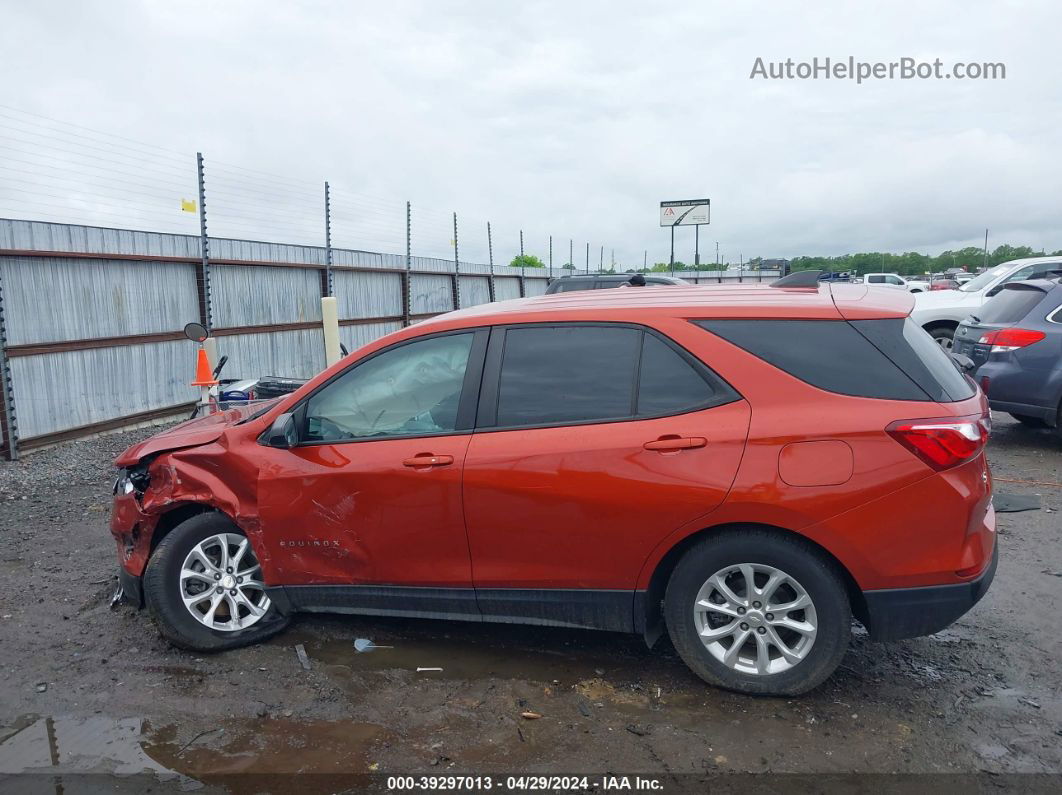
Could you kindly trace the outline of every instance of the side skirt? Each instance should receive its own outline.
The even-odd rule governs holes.
[[[554,589],[487,589],[360,585],[310,585],[306,586],[276,586],[265,589],[282,613],[317,612],[525,624],[594,629],[632,633],[636,631],[634,613],[635,605],[643,603],[644,593],[630,590]]]

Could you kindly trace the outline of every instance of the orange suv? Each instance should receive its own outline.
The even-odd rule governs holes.
[[[132,447],[119,457],[112,525],[125,597],[147,606],[164,636],[180,647],[208,652],[252,643],[279,631],[297,610],[584,627],[642,634],[651,645],[665,629],[685,663],[707,682],[746,693],[797,694],[818,685],[833,672],[847,649],[853,615],[880,641],[937,632],[970,609],[989,587],[997,561],[991,483],[984,452],[990,426],[985,398],[923,330],[910,321],[911,295],[848,284],[793,286],[791,276],[774,286],[746,285],[576,292],[484,305],[435,318],[378,339],[266,407],[235,409],[180,425]]]

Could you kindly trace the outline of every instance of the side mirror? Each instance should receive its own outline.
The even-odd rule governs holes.
[[[264,438],[264,445],[280,449],[289,449],[296,446],[298,442],[298,436],[293,413],[284,413],[277,417]]]
[[[194,342],[201,343],[207,339],[209,335],[206,329],[202,324],[193,322],[186,324],[183,330],[184,335],[190,340]]]

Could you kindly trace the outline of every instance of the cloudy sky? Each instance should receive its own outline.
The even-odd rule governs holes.
[[[452,237],[449,211],[459,212],[462,258],[485,258],[486,220],[493,222],[497,256],[510,257],[524,228],[527,249],[545,257],[547,235],[554,234],[556,262],[566,261],[569,238],[581,263],[587,243],[626,264],[668,259],[668,234],[657,225],[660,200],[710,196],[713,223],[702,230],[702,260],[714,260],[717,240],[724,259],[879,250],[928,252],[980,242],[988,226],[991,241],[1062,249],[1062,84],[1056,40],[1062,17],[1058,2],[813,3],[443,2],[123,2],[0,2],[4,78],[0,86],[0,215],[197,231],[197,219],[178,205],[195,192],[194,152],[205,155],[214,233],[318,243],[321,181],[329,179],[335,198],[337,245],[402,250],[404,201],[413,202],[415,253],[445,256]],[[1005,63],[1006,80],[750,80],[755,60],[859,59]],[[693,231],[678,231],[678,258],[692,261]]]

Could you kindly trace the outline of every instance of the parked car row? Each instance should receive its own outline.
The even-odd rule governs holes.
[[[952,353],[969,357],[973,364],[973,374],[986,394],[993,409],[1006,412],[1025,425],[1038,428],[1052,427],[1062,437],[1062,284],[1058,278],[1038,278],[1006,283],[998,294],[958,325]]]

